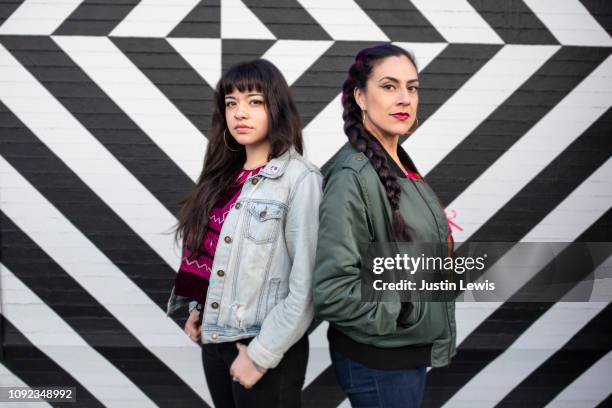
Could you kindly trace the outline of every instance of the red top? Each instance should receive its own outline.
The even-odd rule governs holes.
[[[203,252],[201,256],[196,259],[190,259],[190,252],[184,245],[181,264],[175,280],[175,293],[178,295],[188,297],[204,304],[205,300],[212,268],[214,257],[222,226],[228,214],[240,195],[244,182],[250,177],[257,174],[265,165],[259,167],[251,170],[242,169],[236,176],[236,184],[215,204],[210,213],[207,228],[202,242],[203,248]]]
[[[404,169],[407,173],[407,177],[411,179],[418,180],[424,180],[419,174],[412,171],[405,165],[403,165]]]

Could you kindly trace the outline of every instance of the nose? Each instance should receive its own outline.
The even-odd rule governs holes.
[[[246,110],[242,105],[243,104],[238,104],[238,105],[234,113],[234,117],[239,120],[240,119],[242,119],[247,118],[248,114]]]
[[[411,96],[408,90],[404,88],[402,90],[401,88],[398,98],[398,104],[403,105],[410,105],[411,101]]]

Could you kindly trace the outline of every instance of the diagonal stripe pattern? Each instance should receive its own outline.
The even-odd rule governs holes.
[[[448,209],[457,212],[455,241],[612,241],[611,179],[612,133],[612,13],[603,2],[587,0],[433,0],[284,0],[127,0],[103,2],[95,0],[10,0],[0,3],[0,222],[1,226],[0,293],[0,385],[74,385],[81,403],[88,406],[205,406],[212,403],[203,376],[199,347],[185,338],[182,329],[186,315],[169,320],[163,312],[180,256],[171,233],[180,198],[194,185],[202,167],[210,125],[214,88],[222,73],[238,61],[262,57],[274,62],[287,78],[302,116],[306,156],[325,170],[344,143],[339,90],[357,50],[386,40],[415,52],[421,86],[418,132],[400,140]],[[610,403],[609,376],[612,348],[607,327],[612,327],[609,303],[565,303],[572,290],[558,302],[545,304],[462,302],[457,303],[458,353],[451,366],[429,371],[423,406],[605,406]],[[327,323],[316,321],[309,331],[311,351],[303,394],[304,407],[350,406],[336,382],[328,352]],[[517,294],[532,275],[515,276]],[[600,259],[600,269],[611,261]]]

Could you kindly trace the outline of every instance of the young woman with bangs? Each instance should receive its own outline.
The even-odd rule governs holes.
[[[189,304],[189,316],[184,330],[192,340],[202,342],[202,356],[206,380],[216,407],[299,407],[309,350],[306,332],[313,315],[311,284],[318,228],[318,209],[321,196],[321,175],[317,168],[302,157],[303,146],[300,120],[288,86],[280,71],[268,61],[261,59],[232,66],[222,77],[216,87],[212,129],[201,175],[187,197],[181,202],[176,235],[183,243],[183,257],[168,304],[167,315],[171,314],[182,306]]]

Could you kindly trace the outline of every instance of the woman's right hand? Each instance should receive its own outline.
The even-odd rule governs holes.
[[[185,324],[184,330],[191,340],[196,341],[200,339],[201,335],[201,328],[200,317],[201,311],[194,308],[190,314]]]

